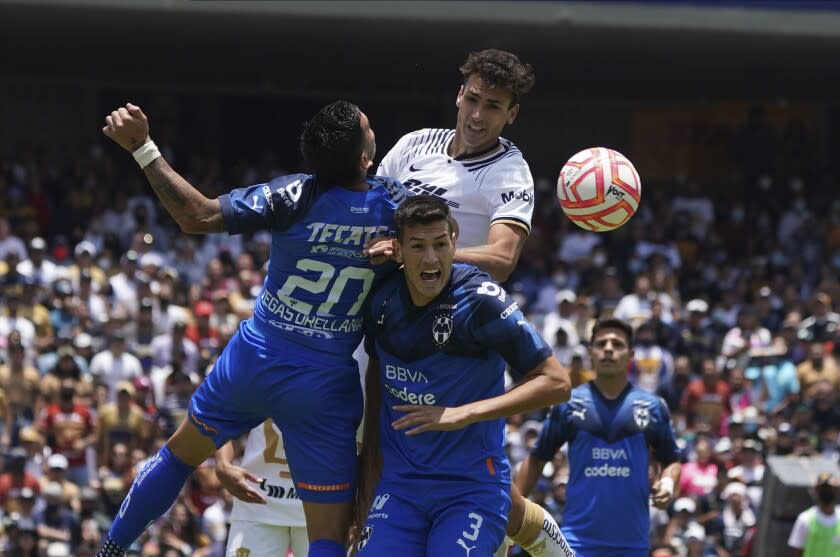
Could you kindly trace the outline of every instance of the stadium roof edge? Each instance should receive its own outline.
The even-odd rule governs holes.
[[[675,2],[574,2],[521,0],[516,2],[492,2],[492,9],[488,9],[488,2],[465,0],[402,0],[398,2],[385,2],[374,0],[321,0],[317,1],[295,0],[276,2],[241,0],[234,2],[198,2],[187,0],[0,0],[0,5],[16,5],[89,9],[172,12],[203,14],[236,14],[309,19],[315,18],[355,20],[375,19],[408,22],[422,21],[444,23],[511,24],[521,26],[563,26],[671,30],[794,35],[816,37],[840,37],[840,11],[811,10],[791,8],[776,11],[765,6],[747,7],[720,5],[714,6]]]

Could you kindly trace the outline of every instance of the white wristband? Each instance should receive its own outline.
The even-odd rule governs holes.
[[[673,496],[675,484],[674,486],[674,480],[670,477],[664,477],[660,479],[660,489],[667,492],[671,496]]]
[[[142,169],[149,165],[156,159],[162,156],[155,143],[149,140],[131,154]]]

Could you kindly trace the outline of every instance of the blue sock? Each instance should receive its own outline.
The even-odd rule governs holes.
[[[346,557],[347,551],[343,545],[335,541],[323,539],[319,539],[310,543],[308,557]]]
[[[123,548],[127,548],[135,541],[151,522],[159,517],[171,507],[186,481],[195,469],[179,460],[165,444],[160,450],[144,467],[137,475],[110,529],[108,537],[109,541]]]

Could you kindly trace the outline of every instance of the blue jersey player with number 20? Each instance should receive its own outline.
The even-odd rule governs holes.
[[[216,199],[207,199],[169,166],[149,137],[148,120],[139,107],[129,104],[107,115],[104,133],[133,154],[163,204],[184,231],[191,233],[223,232],[240,233],[269,228],[273,233],[269,270],[252,317],[243,322],[191,400],[188,416],[156,456],[139,472],[98,556],[121,556],[147,525],[170,507],[190,474],[221,445],[271,417],[283,432],[292,477],[304,508],[312,557],[344,557],[357,476],[355,433],[362,416],[362,396],[357,365],[351,355],[363,336],[362,307],[377,277],[394,269],[373,267],[362,251],[371,237],[392,234],[394,210],[405,195],[402,186],[391,179],[366,177],[375,154],[374,135],[366,116],[353,104],[340,100],[320,110],[306,126],[301,137],[301,152],[314,173],[283,176],[269,182],[235,190]]]
[[[510,504],[510,469],[504,448],[504,417],[566,401],[571,390],[568,375],[510,296],[486,273],[471,265],[453,264],[456,234],[447,204],[435,196],[409,196],[395,214],[395,254],[404,269],[388,277],[371,296],[365,318],[366,346],[378,375],[370,374],[381,388],[368,393],[379,398],[368,408],[378,408],[378,433],[383,462],[380,479],[358,542],[360,557],[411,557],[440,556],[491,557],[503,540]],[[512,390],[504,391],[504,372],[506,363],[527,375],[527,381]]]

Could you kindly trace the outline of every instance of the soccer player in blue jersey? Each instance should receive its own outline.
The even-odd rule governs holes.
[[[380,382],[382,399],[378,407],[378,433],[383,462],[381,474],[366,522],[362,526],[358,544],[360,557],[395,556],[442,556],[491,557],[503,540],[510,503],[510,468],[505,452],[504,417],[561,402],[569,397],[569,376],[514,301],[488,274],[468,264],[453,264],[456,237],[448,205],[438,197],[422,195],[408,198],[397,211],[395,254],[405,267],[384,281],[372,294],[365,314],[366,346]],[[521,385],[505,393],[504,374],[506,362],[528,377]]]
[[[140,471],[122,505],[99,556],[121,555],[148,524],[169,508],[192,471],[224,443],[271,417],[288,442],[287,456],[298,496],[303,502],[310,542],[309,557],[344,557],[357,471],[355,433],[362,416],[362,395],[353,351],[362,339],[362,306],[376,278],[388,272],[388,267],[372,267],[362,248],[372,236],[392,233],[393,213],[406,191],[394,180],[365,177],[375,155],[374,135],[366,116],[353,104],[339,100],[321,109],[306,126],[301,137],[301,153],[314,174],[293,174],[208,199],[169,167],[150,138],[147,118],[138,106],[129,104],[110,113],[102,132],[133,154],[163,204],[185,233],[223,232],[236,233],[266,229],[273,231],[269,270],[252,317],[243,322],[191,400],[187,418],[155,457]]]
[[[403,136],[382,159],[377,174],[397,178],[413,192],[440,197],[447,203],[460,228],[455,261],[476,265],[499,281],[505,281],[514,269],[530,232],[535,196],[534,183],[527,163],[515,143],[501,136],[505,127],[514,123],[520,111],[520,101],[535,84],[535,69],[510,52],[494,49],[469,52],[459,69],[463,79],[456,95],[457,118],[453,129],[428,128],[414,131]],[[508,536],[535,557],[567,557],[567,547],[551,514],[512,489],[512,501],[507,530]],[[392,252],[390,243],[369,246],[369,253],[374,256]],[[506,554],[506,548],[502,548],[498,555]]]
[[[633,331],[629,324],[616,318],[598,321],[593,330],[590,351],[596,378],[591,382],[575,388],[568,402],[554,407],[545,421],[537,444],[520,468],[516,482],[523,494],[530,494],[546,463],[567,442],[570,470],[562,531],[578,557],[647,557],[649,550],[649,497],[658,508],[665,508],[671,500],[680,475],[680,453],[676,443],[668,410],[661,398],[632,386],[627,379],[628,363],[632,357]],[[663,469],[651,489],[649,478],[651,456]]]

